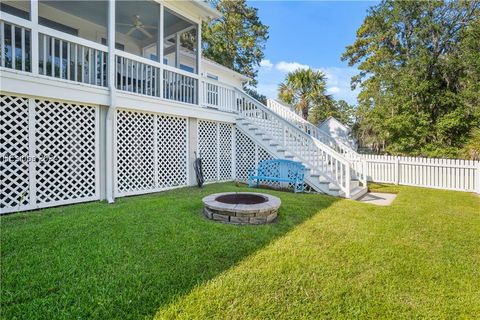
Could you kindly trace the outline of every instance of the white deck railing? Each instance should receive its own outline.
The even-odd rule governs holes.
[[[119,90],[145,95],[157,97],[160,97],[161,70],[159,63],[143,58],[118,50],[116,50],[115,77],[115,87]]]
[[[351,146],[344,142],[334,138],[330,136],[308,121],[304,119],[291,110],[287,106],[283,105],[277,101],[271,99],[267,99],[267,107],[275,112],[288,121],[294,124],[299,128],[335,150],[343,155],[349,159],[356,159],[361,158],[359,155]]]
[[[198,76],[192,73],[164,65],[163,68],[163,98],[168,100],[172,100],[185,103],[194,104],[198,104]]]
[[[203,99],[201,105],[207,107],[212,108],[228,112],[236,112],[235,90],[233,87],[220,83],[216,81],[209,80],[204,78],[201,82],[201,86],[202,94]]]
[[[30,53],[31,35],[30,29],[23,26],[1,20],[0,23],[0,50],[1,54],[0,63],[1,67],[24,71],[30,71],[31,69]]]
[[[39,33],[39,73],[43,75],[66,80],[105,87],[107,86],[107,72],[108,58],[107,47],[93,42],[76,37],[70,36],[66,37],[63,33],[43,27],[41,33]]]
[[[242,91],[236,89],[237,101],[237,112],[245,118],[257,125],[263,131],[271,137],[279,141],[284,148],[289,152],[316,171],[320,172],[325,178],[337,184],[344,193],[347,198],[350,197],[351,187],[350,182],[352,178],[352,163],[341,154],[299,128]],[[358,168],[359,179],[366,185],[365,177],[362,173],[361,168]]]

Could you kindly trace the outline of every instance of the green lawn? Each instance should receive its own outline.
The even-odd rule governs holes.
[[[216,184],[202,189],[188,188],[151,195],[118,199],[115,204],[89,203],[5,216],[1,218],[1,318],[66,318],[186,318],[244,319],[248,318],[295,319],[302,318],[476,318],[480,313],[480,197],[472,194],[407,187],[371,186],[378,191],[395,191],[399,193],[392,206],[381,207],[319,195],[295,194],[263,190],[281,198],[283,202],[277,223],[261,226],[232,226],[208,221],[201,216],[201,198],[208,193],[244,189],[233,184]]]

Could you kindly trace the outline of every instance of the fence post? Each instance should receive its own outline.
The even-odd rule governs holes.
[[[345,183],[346,191],[346,198],[350,198],[351,194],[350,194],[351,170],[349,163],[347,163],[345,164],[346,168],[346,179]]]
[[[362,159],[362,169],[363,177],[364,181],[363,182],[364,186],[366,186],[368,181],[368,175],[367,168],[368,170],[367,161],[364,159]]]
[[[394,171],[395,177],[395,184],[397,185],[399,184],[400,176],[400,172],[399,170],[400,168],[398,155],[395,159],[395,173]]]
[[[476,171],[476,181],[477,185],[476,192],[478,194],[480,194],[480,161],[477,162]]]

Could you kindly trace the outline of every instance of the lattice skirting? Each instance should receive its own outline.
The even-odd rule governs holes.
[[[204,177],[206,182],[233,180],[232,178],[233,162],[232,152],[233,144],[233,127],[230,123],[225,123],[202,120],[198,120],[198,153],[202,159],[203,171]]]
[[[237,129],[235,135],[235,146],[236,180],[242,182],[246,183],[248,179],[248,169],[256,169],[261,161],[274,159],[274,156],[247,136]],[[293,189],[293,185],[289,183],[266,181],[261,181],[260,184],[261,185],[277,189]],[[314,192],[314,189],[309,185],[305,183],[303,188],[307,192]]]
[[[99,107],[12,96],[0,95],[0,213],[5,213],[99,199]]]
[[[181,117],[127,110],[118,110],[116,116],[116,177],[117,181],[116,196],[121,196],[153,192],[181,186],[186,186],[188,182],[188,166],[187,162],[188,150],[188,123],[187,118]]]

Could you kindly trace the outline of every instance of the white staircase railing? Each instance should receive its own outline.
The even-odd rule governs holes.
[[[241,117],[254,124],[270,137],[280,143],[283,148],[301,161],[312,170],[316,171],[328,181],[337,185],[347,198],[350,198],[351,187],[350,182],[352,179],[352,163],[341,154],[299,128],[265,106],[247,94],[237,89],[236,91],[237,111]],[[365,177],[363,174],[360,178],[363,183]]]
[[[348,159],[356,160],[360,160],[360,156],[351,146],[344,142],[334,138],[330,136],[308,121],[304,119],[289,108],[289,107],[282,104],[275,100],[267,99],[267,107],[288,121],[292,123],[302,130],[343,155]]]

